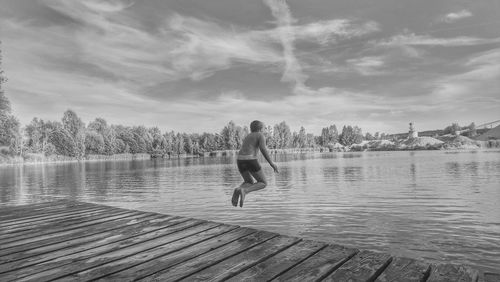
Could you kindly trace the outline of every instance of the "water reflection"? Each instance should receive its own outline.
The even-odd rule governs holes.
[[[345,167],[344,170],[344,179],[347,181],[357,182],[358,181],[363,181],[364,179],[363,171],[362,167]]]

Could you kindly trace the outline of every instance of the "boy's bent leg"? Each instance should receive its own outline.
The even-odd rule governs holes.
[[[234,189],[232,198],[231,203],[232,201],[232,205],[236,207],[238,205],[238,201],[241,194],[241,189],[247,187],[251,186],[253,183],[253,179],[249,171],[245,171],[241,172],[240,170],[240,173],[244,181],[240,186]]]
[[[255,172],[251,172],[251,175],[258,181],[252,185],[247,187],[241,188],[240,193],[240,207],[244,206],[243,205],[246,194],[247,194],[254,191],[260,190],[266,187],[267,186],[267,182],[265,178],[265,176],[262,170],[263,169],[260,170]]]

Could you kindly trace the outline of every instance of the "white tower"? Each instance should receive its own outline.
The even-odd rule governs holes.
[[[417,138],[418,136],[418,131],[415,130],[413,126],[413,124],[411,121],[409,124],[410,128],[409,126],[409,132],[408,137],[411,138]]]

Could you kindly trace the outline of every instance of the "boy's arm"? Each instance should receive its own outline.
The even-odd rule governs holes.
[[[267,150],[265,138],[263,134],[260,134],[259,139],[259,148],[264,157],[276,173],[278,173],[278,169],[269,156],[268,150]]]

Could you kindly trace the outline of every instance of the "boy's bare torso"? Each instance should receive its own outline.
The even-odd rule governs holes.
[[[260,141],[263,136],[262,133],[258,132],[253,132],[249,134],[248,134],[243,141],[243,143],[241,148],[238,154],[238,158],[240,159],[247,158],[251,158],[256,159],[260,146]]]

